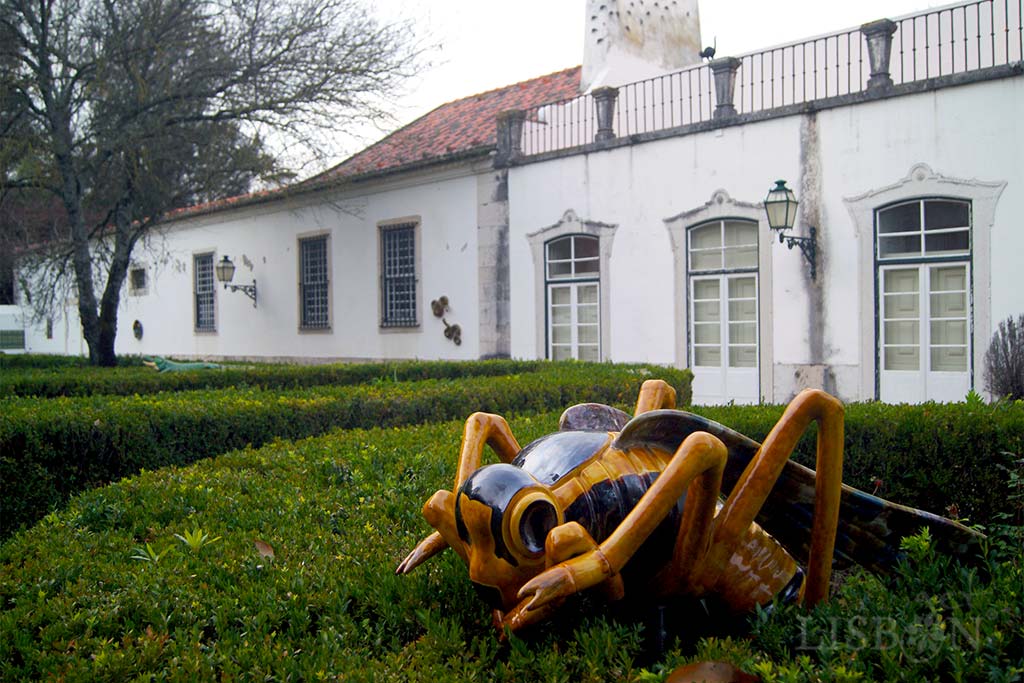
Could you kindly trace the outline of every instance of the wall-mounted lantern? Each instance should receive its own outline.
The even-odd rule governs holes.
[[[764,201],[765,209],[770,229],[777,231],[780,243],[785,243],[790,250],[795,246],[799,247],[810,266],[810,274],[813,281],[816,277],[816,228],[809,225],[809,237],[793,236],[784,233],[794,227],[798,202],[792,190],[787,187],[785,180],[777,180],[775,187],[770,190]]]
[[[217,279],[224,284],[224,289],[230,289],[232,292],[241,291],[252,299],[254,308],[256,308],[257,302],[257,292],[255,278],[252,285],[237,285],[231,284],[236,267],[226,254],[219,263],[216,264],[215,269]]]

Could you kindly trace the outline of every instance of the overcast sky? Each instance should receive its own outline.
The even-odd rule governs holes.
[[[419,34],[440,47],[430,56],[434,65],[410,86],[409,93],[396,104],[394,113],[400,125],[409,122],[443,103],[577,65],[582,62],[586,0],[373,0],[371,5],[383,20],[402,18],[414,21]],[[880,18],[892,18],[948,4],[926,0],[857,0],[851,3],[829,0],[703,0],[699,7],[703,45],[716,44],[718,56],[733,56],[856,26]],[[385,132],[371,131],[364,133],[367,144],[382,137]],[[364,146],[356,143],[341,158]]]

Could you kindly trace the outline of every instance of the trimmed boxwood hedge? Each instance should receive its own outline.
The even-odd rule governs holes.
[[[376,382],[364,385],[276,391],[247,388],[168,393],[134,396],[96,396],[46,399],[0,398],[0,538],[38,519],[73,493],[147,469],[189,462],[248,445],[258,446],[275,438],[300,438],[339,428],[403,425],[463,418],[478,410],[504,413],[559,409],[578,402],[590,401],[631,406],[643,381],[655,374],[676,386],[681,400],[689,400],[690,371],[648,366],[572,363],[546,363],[536,372],[455,380],[424,380],[416,382]]]
[[[197,370],[161,373],[140,364],[110,368],[64,365],[8,370],[0,373],[0,396],[31,396],[40,397],[149,394],[164,391],[178,391],[226,388],[296,389],[324,385],[348,385],[379,381],[409,381],[427,379],[452,379],[477,376],[491,376],[538,371],[547,364],[543,361],[492,360],[467,362],[451,361],[406,361],[350,364],[300,365],[265,364],[229,365],[217,370]]]
[[[1024,401],[989,404],[984,403],[893,405],[873,402],[847,404],[845,418],[844,482],[869,493],[878,486],[878,496],[942,515],[953,505],[958,516],[974,523],[989,524],[1005,506],[1007,491],[1006,467],[1024,454]],[[785,406],[699,406],[692,410],[762,442],[781,416]],[[812,427],[798,445],[794,460],[814,468],[816,430]]]
[[[474,595],[464,564],[451,552],[442,553],[406,577],[392,573],[398,562],[430,529],[420,515],[421,504],[435,489],[452,485],[462,422],[457,421],[396,429],[354,430],[234,452],[187,467],[150,472],[75,497],[65,509],[47,516],[39,525],[0,544],[0,680],[119,680],[569,681],[661,681],[672,668],[692,659],[726,659],[768,681],[1013,681],[1024,672],[1024,584],[1020,549],[989,556],[983,575],[934,556],[920,539],[898,575],[883,580],[857,571],[846,577],[831,602],[810,612],[783,606],[755,617],[752,638],[699,638],[707,626],[697,619],[671,635],[684,638],[660,654],[644,650],[645,619],[613,611],[597,599],[573,599],[551,621],[504,644],[495,636],[487,607]],[[512,429],[523,444],[554,429],[559,411],[510,419]],[[196,541],[194,549],[176,537],[188,534]]]

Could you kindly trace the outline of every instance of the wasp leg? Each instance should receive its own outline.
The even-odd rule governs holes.
[[[711,547],[704,565],[704,583],[713,582],[722,571],[746,535],[799,439],[812,421],[818,423],[814,514],[804,602],[812,606],[827,597],[838,521],[842,470],[844,425],[842,404],[832,396],[817,390],[804,390],[789,405],[739,479],[715,521]]]
[[[569,522],[550,530],[545,542],[545,560],[548,568],[598,549],[599,545],[583,527],[576,522]],[[495,622],[499,628],[508,628],[514,632],[526,626],[545,620],[565,601],[563,597],[536,609],[528,609],[524,601]],[[621,599],[625,593],[621,576],[616,572],[601,584],[609,601]]]
[[[639,393],[634,413],[636,415],[659,409],[674,409],[676,405],[676,392],[672,387],[662,380],[646,380],[643,384]]]
[[[479,412],[471,415],[465,423],[454,490],[456,494],[468,477],[479,467],[485,445],[489,445],[503,462],[510,463],[521,450],[505,419],[497,415]],[[451,492],[438,491],[424,507],[424,516],[438,531],[427,537],[416,546],[396,568],[396,574],[407,574],[428,559],[450,546],[457,535],[454,531],[454,497]],[[460,544],[453,546],[464,554]],[[446,493],[452,500],[443,499]]]
[[[518,594],[526,610],[533,610],[577,592],[596,585],[618,574],[655,529],[668,515],[679,499],[695,479],[702,479],[701,487],[717,496],[728,452],[720,440],[705,432],[698,432],[686,437],[665,469],[613,533],[597,547],[578,557],[557,564],[525,584]]]

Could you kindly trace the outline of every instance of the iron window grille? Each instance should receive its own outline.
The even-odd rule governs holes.
[[[382,327],[413,327],[417,325],[416,304],[415,232],[416,224],[412,223],[385,227],[381,229],[381,277]]]
[[[213,253],[194,256],[194,263],[195,329],[199,331],[216,331],[215,316],[215,290]]]
[[[327,248],[327,238],[326,236],[300,240],[300,281],[301,325],[302,329],[325,329],[330,327],[329,302],[329,286]]]

